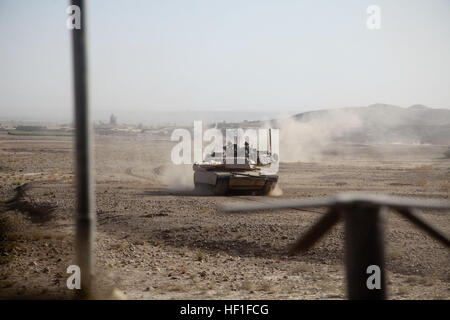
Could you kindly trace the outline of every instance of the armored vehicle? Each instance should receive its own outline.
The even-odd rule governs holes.
[[[219,153],[214,152],[207,156],[202,163],[196,163],[193,165],[194,175],[194,182],[196,191],[203,194],[220,195],[242,193],[258,195],[268,195],[275,188],[278,181],[278,176],[276,172],[271,171],[271,163],[278,160],[278,155],[271,153],[271,145],[270,128],[269,130],[269,146],[268,151],[262,152],[250,147],[247,141],[243,147],[245,149],[240,151],[236,142],[232,145],[223,148],[223,152]],[[233,150],[230,155],[229,149]],[[238,154],[245,156],[238,157]],[[251,159],[257,159],[253,162]]]

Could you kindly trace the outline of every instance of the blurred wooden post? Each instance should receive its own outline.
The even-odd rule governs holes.
[[[343,206],[345,223],[345,258],[348,299],[386,299],[384,256],[384,249],[382,223],[379,205],[360,204],[356,203],[350,206]],[[370,289],[367,285],[367,280],[374,272],[367,273],[367,267],[374,265],[380,268],[380,281],[381,287]]]
[[[89,297],[92,292],[92,279],[94,272],[94,257],[95,217],[93,186],[91,168],[91,157],[90,122],[88,102],[88,78],[86,48],[86,9],[84,0],[72,0],[71,4],[77,6],[81,9],[81,29],[72,29],[73,64],[74,78],[74,97],[75,101],[74,106],[76,141],[76,168],[77,192],[76,246],[77,258],[77,263],[81,270],[81,297]]]

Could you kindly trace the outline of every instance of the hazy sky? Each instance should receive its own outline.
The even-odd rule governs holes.
[[[96,0],[88,2],[89,59],[90,67],[90,98],[94,116],[106,112],[131,113],[135,110],[143,112],[176,110],[262,111],[271,113],[366,105],[377,102],[406,106],[418,103],[433,107],[450,108],[450,0],[371,0],[311,1],[291,0],[222,0],[159,0]],[[10,117],[70,119],[72,115],[72,83],[70,31],[66,27],[68,0],[0,0],[0,118]],[[370,30],[366,27],[367,7],[373,3],[381,8],[381,30]]]

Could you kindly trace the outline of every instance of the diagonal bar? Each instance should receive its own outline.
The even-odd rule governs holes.
[[[441,243],[448,248],[450,247],[450,239],[440,231],[436,229],[427,222],[420,217],[415,213],[416,210],[409,208],[397,208],[396,211],[420,229],[421,229],[433,238]]]
[[[293,255],[307,251],[311,247],[328,231],[339,221],[340,217],[340,213],[338,208],[333,207],[323,216],[311,227],[308,230],[305,234],[298,238],[289,251],[289,255]]]

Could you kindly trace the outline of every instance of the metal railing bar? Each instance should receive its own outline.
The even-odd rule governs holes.
[[[406,208],[402,209],[396,209],[397,212],[403,216],[417,227],[422,230],[442,244],[448,248],[450,247],[450,239],[440,231],[436,229],[422,218],[415,213],[418,211],[411,208]]]
[[[317,221],[313,226],[309,228],[307,232],[296,240],[296,241],[292,246],[289,251],[289,255],[293,255],[307,251],[310,248],[318,241],[339,221],[341,216],[338,208],[330,208],[330,210]]]

